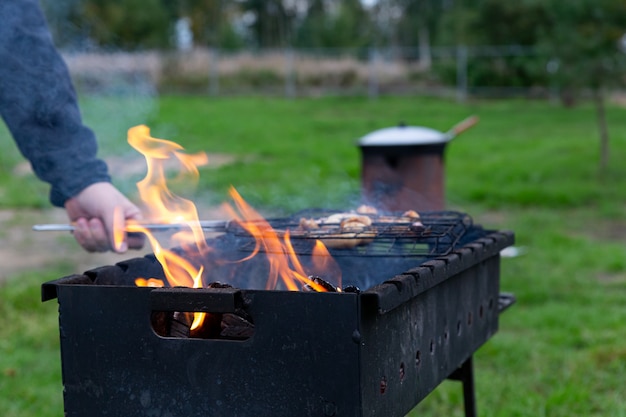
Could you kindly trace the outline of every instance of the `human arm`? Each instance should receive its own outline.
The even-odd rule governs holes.
[[[113,206],[119,205],[127,218],[135,218],[140,211],[111,185],[106,163],[97,157],[97,145],[94,133],[83,124],[75,93],[67,67],[54,45],[44,17],[36,0],[0,0],[0,7],[0,91],[0,114],[7,125],[21,152],[30,162],[36,176],[51,185],[49,198],[52,204],[59,207],[65,207],[71,220],[77,220],[78,231],[74,233],[77,240],[87,250],[101,250],[105,248],[104,232],[111,248]],[[128,242],[130,247],[137,247],[137,242]]]
[[[76,96],[67,67],[55,47],[43,15],[36,0],[1,0],[0,5],[0,57],[2,61],[0,68],[0,112],[21,152],[30,161],[36,175],[51,185],[50,200],[54,206],[63,207],[66,200],[93,183],[111,180],[105,162],[97,158],[97,145],[94,133],[83,124]]]

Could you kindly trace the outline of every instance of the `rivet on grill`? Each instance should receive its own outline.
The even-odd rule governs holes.
[[[416,353],[415,358],[415,362],[417,367],[419,367],[421,364],[421,352],[419,349]]]

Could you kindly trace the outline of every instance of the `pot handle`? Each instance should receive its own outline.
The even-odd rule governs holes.
[[[451,138],[456,136],[472,127],[477,124],[479,120],[478,116],[473,115],[465,119],[454,126],[450,129],[449,134]]]

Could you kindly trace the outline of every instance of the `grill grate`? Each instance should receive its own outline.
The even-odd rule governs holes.
[[[273,229],[280,234],[289,231],[290,240],[297,255],[311,255],[316,240],[321,240],[329,249],[334,257],[428,257],[445,256],[461,244],[469,231],[481,229],[473,225],[470,215],[454,211],[425,212],[420,214],[421,226],[417,226],[412,222],[401,222],[377,221],[381,217],[371,216],[373,224],[358,232],[347,232],[339,233],[335,230],[303,230],[299,227],[301,218],[322,218],[340,212],[320,209],[309,209],[287,218],[270,219],[269,222]],[[254,239],[242,228],[235,226],[228,231],[242,239],[238,250],[250,252],[254,250],[256,245]],[[359,239],[362,243],[353,247],[338,249],[332,246],[351,246],[341,245],[342,241],[353,241]],[[393,216],[384,216],[387,220]]]

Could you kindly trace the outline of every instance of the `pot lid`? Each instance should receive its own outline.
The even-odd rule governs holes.
[[[400,125],[396,127],[389,127],[374,131],[362,137],[359,141],[359,146],[412,146],[429,145],[446,143],[451,139],[449,135],[433,129],[425,127]]]

